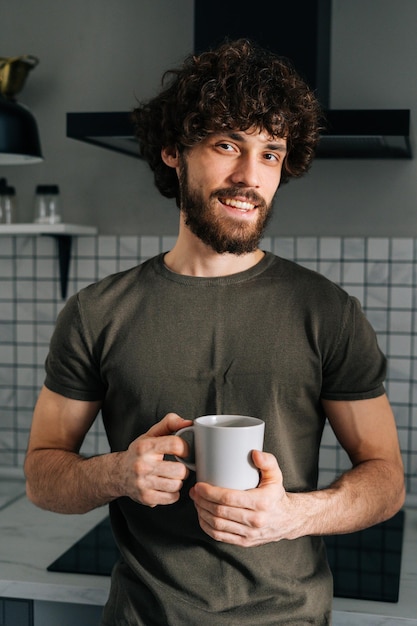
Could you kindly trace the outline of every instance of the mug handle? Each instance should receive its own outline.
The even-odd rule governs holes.
[[[190,426],[179,430],[174,435],[179,436],[185,440],[189,446],[190,450],[190,454],[184,458],[174,455],[176,460],[184,464],[188,468],[196,472],[195,457],[194,434],[194,426]]]

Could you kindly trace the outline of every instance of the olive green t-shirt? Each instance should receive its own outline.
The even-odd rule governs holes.
[[[58,318],[46,364],[46,385],[52,390],[74,400],[102,400],[102,417],[112,451],[125,450],[131,442],[171,411],[188,418],[217,413],[254,415],[266,421],[265,450],[277,456],[287,491],[304,491],[317,489],[319,447],[325,420],[320,398],[339,400],[360,400],[384,394],[385,359],[378,348],[375,335],[355,299],[323,276],[266,252],[261,262],[246,271],[225,277],[203,278],[178,275],[165,268],[162,254],[130,270],[106,278],[71,297]],[[149,508],[123,497],[109,505],[113,528],[123,558],[113,572],[111,589],[102,624],[108,626],[156,625],[161,626],[248,626],[330,624],[332,583],[321,538],[308,536],[292,541],[273,542],[256,548],[242,548],[214,541],[200,529],[194,506],[187,493],[194,479],[191,475],[184,485],[178,504]]]

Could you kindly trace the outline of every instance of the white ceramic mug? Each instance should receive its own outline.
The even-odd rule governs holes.
[[[206,482],[212,485],[234,489],[245,490],[257,487],[259,480],[259,472],[252,462],[252,450],[263,450],[263,445],[265,422],[255,417],[236,415],[205,415],[195,419],[193,425],[180,430],[175,434],[186,440],[191,450],[190,456],[185,459],[175,457],[190,469],[196,471],[197,481]]]

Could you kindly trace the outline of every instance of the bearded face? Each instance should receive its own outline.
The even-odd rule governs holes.
[[[229,253],[240,255],[252,252],[256,250],[272,213],[273,201],[269,204],[255,191],[237,186],[215,189],[206,197],[201,189],[190,182],[187,165],[186,158],[183,153],[180,158],[179,176],[180,196],[180,206],[185,218],[185,223],[191,231],[204,243],[220,254]],[[222,210],[221,205],[232,206],[236,215],[232,217]],[[246,213],[256,210],[256,217],[252,219],[246,219]]]

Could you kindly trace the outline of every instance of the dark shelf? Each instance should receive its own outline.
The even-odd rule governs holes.
[[[50,236],[56,239],[59,265],[61,298],[66,299],[73,236],[95,236],[97,233],[97,228],[88,226],[76,225],[63,223],[51,224],[19,223],[0,225],[0,235],[10,235],[14,236],[27,235],[37,235]]]

